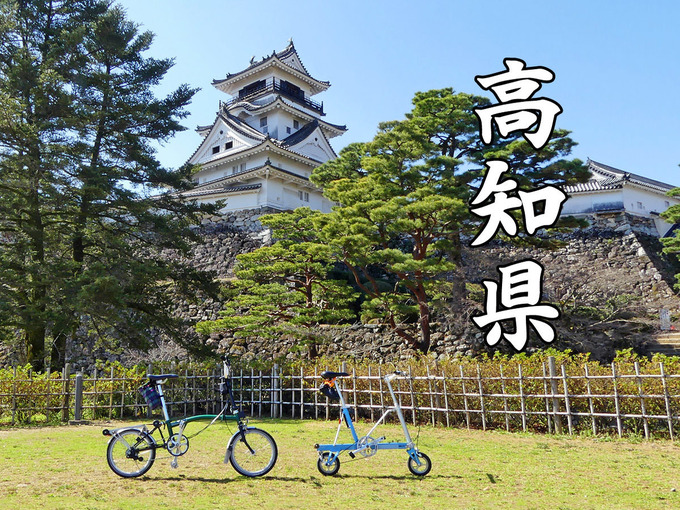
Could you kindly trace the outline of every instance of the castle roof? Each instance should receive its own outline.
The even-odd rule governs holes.
[[[218,89],[228,93],[232,93],[235,84],[261,71],[270,67],[275,67],[294,76],[310,85],[314,94],[324,91],[330,87],[330,82],[319,80],[311,76],[303,64],[291,40],[286,48],[279,52],[274,51],[272,54],[256,62],[252,59],[250,66],[239,72],[232,74],[228,73],[225,79],[219,80],[213,80],[212,84]]]
[[[621,189],[628,184],[644,188],[653,191],[664,194],[675,188],[675,186],[645,177],[634,173],[628,172],[588,159],[588,167],[591,173],[591,177],[587,182],[563,187],[564,191],[569,194],[586,193]]]

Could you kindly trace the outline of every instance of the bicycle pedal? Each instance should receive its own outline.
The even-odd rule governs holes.
[[[349,452],[349,456],[353,459],[355,458],[355,454],[353,452]]]

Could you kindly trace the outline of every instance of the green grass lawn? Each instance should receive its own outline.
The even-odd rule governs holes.
[[[279,446],[279,459],[271,473],[259,479],[244,478],[222,462],[229,432],[224,424],[216,424],[192,440],[188,453],[179,459],[179,469],[171,469],[169,456],[161,454],[148,474],[138,479],[121,479],[108,468],[105,457],[107,440],[100,431],[112,424],[0,430],[0,509],[180,509],[227,509],[408,509],[459,508],[468,509],[635,509],[680,508],[680,466],[680,448],[669,441],[646,442],[517,434],[422,427],[418,447],[432,458],[433,470],[422,480],[408,473],[406,452],[384,451],[370,458],[352,461],[344,454],[338,476],[326,478],[316,470],[317,455],[312,445],[318,442],[332,442],[336,423],[292,420],[264,420],[251,422],[273,434]],[[388,425],[380,432],[390,440],[401,440],[399,426]],[[187,435],[200,430],[202,424],[189,424]],[[359,430],[367,430],[366,424],[359,424]]]

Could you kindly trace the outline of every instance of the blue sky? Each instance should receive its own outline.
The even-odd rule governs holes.
[[[559,102],[564,111],[557,119],[557,126],[571,130],[578,144],[572,156],[592,160],[680,186],[680,29],[680,3],[673,0],[647,2],[590,0],[552,1],[457,1],[348,0],[333,2],[299,0],[292,2],[261,0],[254,2],[166,0],[120,0],[130,18],[157,35],[150,55],[176,58],[176,64],[158,88],[159,96],[184,83],[201,88],[192,103],[185,125],[190,128],[159,149],[160,162],[172,168],[181,165],[194,151],[202,139],[192,129],[213,122],[219,101],[228,97],[211,86],[212,80],[245,68],[253,55],[258,59],[284,48],[291,36],[305,66],[314,77],[332,82],[331,89],[313,98],[323,102],[328,122],[348,125],[348,133],[331,141],[337,152],[350,142],[371,140],[379,122],[404,118],[414,92],[451,86],[458,91],[484,95],[473,77],[502,71],[504,57],[520,57],[530,66],[546,66],[556,74],[554,82],[543,86],[539,94]]]

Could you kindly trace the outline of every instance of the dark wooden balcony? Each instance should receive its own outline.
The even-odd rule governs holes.
[[[299,88],[285,81],[279,80],[274,80],[269,84],[264,84],[253,87],[245,87],[239,91],[239,96],[221,104],[227,108],[240,101],[251,101],[255,99],[259,96],[263,96],[270,93],[276,93],[301,105],[317,112],[321,115],[325,115],[323,111],[323,102],[320,103],[305,97],[303,91]]]

